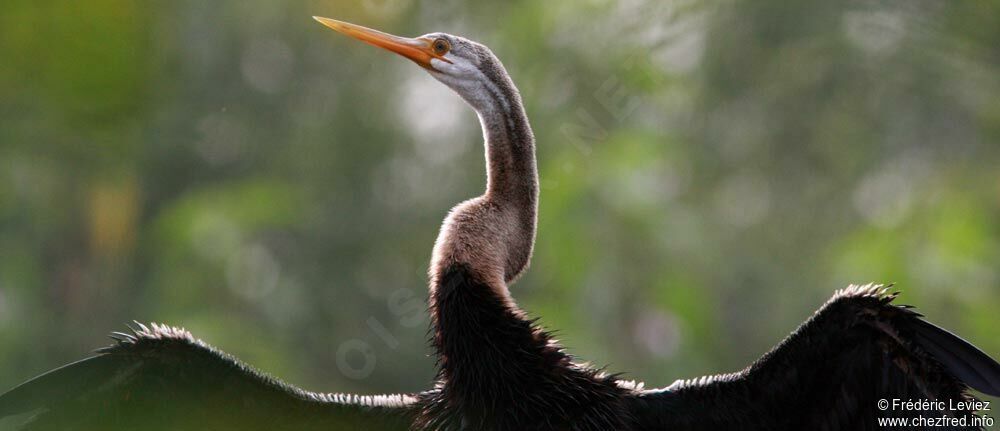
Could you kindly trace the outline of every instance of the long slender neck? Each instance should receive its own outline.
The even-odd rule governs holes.
[[[538,184],[533,135],[516,89],[497,62],[495,67],[480,68],[487,79],[477,91],[464,92],[463,96],[476,109],[481,121],[485,140],[487,167],[486,194],[456,206],[445,220],[435,247],[431,271],[430,305],[439,371],[439,390],[432,392],[417,422],[424,429],[467,429],[498,430],[535,428],[541,423],[555,424],[552,429],[577,429],[579,424],[589,424],[578,429],[623,429],[613,404],[619,399],[620,391],[611,378],[574,366],[558,344],[516,306],[506,286],[521,274],[530,260],[535,234],[538,196]]]
[[[452,266],[462,265],[470,269],[479,280],[490,285],[506,296],[507,284],[513,282],[529,264],[535,238],[538,198],[538,177],[535,156],[534,137],[516,88],[501,68],[483,68],[483,81],[472,90],[461,93],[477,112],[483,129],[487,167],[487,182],[485,194],[456,206],[445,220],[435,246],[431,271],[433,289],[441,275]]]
[[[514,205],[523,210],[533,213],[537,210],[538,178],[535,157],[535,146],[533,134],[519,96],[513,87],[495,86],[491,84],[486,87],[489,96],[477,109],[483,130],[486,150],[487,172],[487,186],[485,198],[498,203]],[[534,221],[532,217],[530,229],[534,230]]]

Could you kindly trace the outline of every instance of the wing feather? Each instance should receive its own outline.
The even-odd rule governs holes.
[[[910,307],[892,305],[896,295],[882,285],[851,286],[840,291],[807,321],[776,347],[746,369],[737,373],[676,382],[668,388],[641,392],[632,400],[636,415],[646,429],[699,430],[722,429],[813,430],[860,430],[893,429],[879,424],[879,418],[950,417],[965,418],[964,425],[928,429],[978,429],[969,410],[906,411],[892,406],[884,410],[879,407],[879,400],[938,400],[952,403],[971,400],[969,386],[987,394],[1000,395],[1000,364],[966,341],[924,320]]]
[[[69,430],[168,430],[187,429],[252,430],[408,430],[416,397],[408,395],[365,396],[346,394],[323,394],[306,391],[279,381],[196,339],[185,330],[157,324],[145,325],[139,323],[131,333],[117,332],[111,334],[116,344],[99,350],[95,356],[62,367],[35,378],[0,396],[0,418],[34,412],[24,429]]]

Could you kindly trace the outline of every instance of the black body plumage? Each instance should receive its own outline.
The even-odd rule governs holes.
[[[477,281],[466,268],[452,267],[447,270],[432,297],[433,341],[438,357],[438,390],[424,396],[416,429],[536,430],[601,430],[626,429],[633,422],[625,405],[628,390],[619,386],[614,377],[597,370],[577,365],[548,334],[492,290],[489,286]]]

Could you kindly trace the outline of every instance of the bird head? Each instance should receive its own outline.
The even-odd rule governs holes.
[[[435,78],[450,87],[471,104],[478,107],[490,93],[489,86],[504,85],[513,85],[506,82],[497,82],[508,79],[500,62],[486,46],[464,38],[444,33],[431,33],[414,38],[400,37],[357,25],[324,17],[313,17],[320,23],[343,34],[403,56],[424,68]]]

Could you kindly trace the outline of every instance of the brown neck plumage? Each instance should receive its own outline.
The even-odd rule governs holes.
[[[533,134],[516,91],[506,96],[502,90],[492,95],[494,99],[494,106],[479,113],[484,133],[487,165],[487,188],[485,198],[495,202],[518,206],[522,210],[534,212],[537,208],[538,180],[535,158],[535,147]],[[535,220],[531,220],[532,228]]]
[[[537,218],[538,192],[538,177],[536,163],[534,137],[517,92],[511,83],[509,89],[502,90],[496,95],[498,110],[492,113],[479,112],[485,136],[487,171],[487,187],[483,199],[500,207],[508,236],[504,239],[507,257],[504,267],[504,282],[509,283],[515,280],[528,266],[534,243]]]
[[[535,236],[538,196],[538,178],[535,157],[534,138],[517,90],[502,69],[490,67],[483,69],[484,76],[488,78],[474,98],[467,98],[478,113],[483,128],[487,166],[487,187],[483,195],[460,204],[454,208],[445,220],[435,247],[431,271],[431,286],[433,290],[442,274],[452,267],[460,265],[468,269],[471,275],[509,300],[507,285],[512,282],[522,273],[529,263]]]

